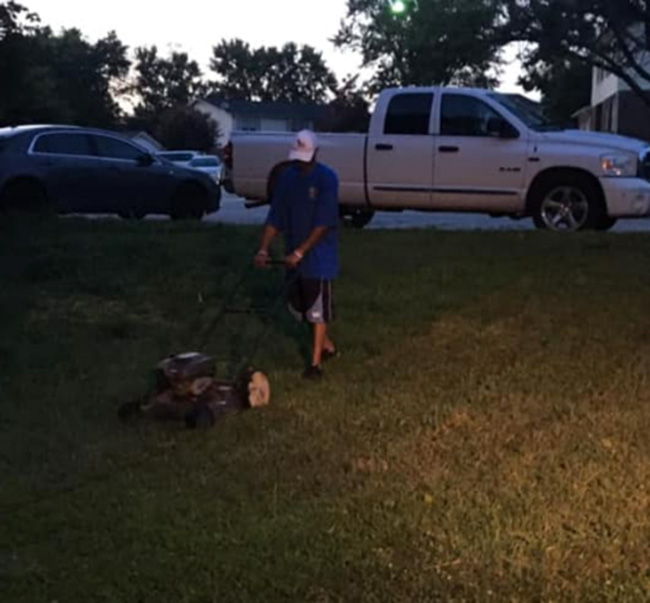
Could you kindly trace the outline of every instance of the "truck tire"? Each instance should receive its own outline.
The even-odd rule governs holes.
[[[347,227],[351,227],[357,229],[363,229],[370,223],[374,216],[374,211],[365,209],[340,208],[340,216],[342,224]]]
[[[539,182],[531,192],[529,209],[536,227],[540,229],[562,232],[574,232],[583,230],[596,229],[607,216],[602,192],[597,184],[589,176],[578,173],[554,174]]]
[[[174,220],[180,220],[184,219],[195,220],[201,220],[206,211],[207,203],[207,193],[201,186],[191,183],[186,183],[179,186],[171,201],[169,215]]]

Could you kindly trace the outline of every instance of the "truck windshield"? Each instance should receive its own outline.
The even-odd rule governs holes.
[[[540,104],[519,94],[490,93],[489,97],[503,106],[516,116],[530,128],[539,131],[556,129],[561,130],[563,126],[553,122],[545,116]]]

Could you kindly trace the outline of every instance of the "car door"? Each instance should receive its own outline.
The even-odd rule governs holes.
[[[527,141],[516,128],[493,107],[480,98],[459,92],[444,92],[441,101],[439,131],[436,142],[433,205],[438,209],[495,212],[512,212],[521,209],[524,203],[524,187],[527,150]]]
[[[370,131],[367,153],[367,172],[368,192],[371,205],[377,207],[429,208],[431,203],[431,189],[433,181],[434,142],[431,132],[434,95],[432,92],[411,92],[405,91],[391,97],[386,108],[383,124],[375,125],[375,130]]]
[[[38,135],[33,140],[28,153],[33,160],[37,171],[44,183],[49,197],[57,205],[57,210],[64,213],[89,211],[96,199],[96,190],[95,183],[98,172],[98,160],[94,155],[89,136],[82,132],[50,132]]]
[[[92,139],[97,154],[103,163],[102,185],[108,197],[108,207],[110,211],[124,215],[142,216],[151,213],[167,213],[169,200],[173,192],[174,179],[173,174],[173,167],[156,159],[135,145],[111,135],[93,133]]]

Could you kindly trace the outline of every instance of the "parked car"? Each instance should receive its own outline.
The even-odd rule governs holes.
[[[417,87],[382,91],[374,111],[368,134],[320,134],[319,158],[337,171],[340,181],[341,211],[359,226],[365,225],[376,211],[417,210],[455,212],[479,212],[495,216],[532,217],[537,227],[554,230],[608,229],[620,218],[637,218],[650,216],[650,147],[647,143],[615,135],[564,129],[550,124],[532,102],[521,96],[476,89]],[[273,178],[286,156],[293,134],[235,132],[225,153],[229,188],[250,201],[267,201]]]
[[[200,152],[188,150],[177,150],[175,151],[160,151],[156,154],[157,156],[180,166],[188,167],[190,163],[193,159],[202,155]]]
[[[222,184],[223,170],[223,165],[218,156],[205,154],[195,151],[162,151],[157,154],[160,157],[177,165],[201,171],[207,174],[218,184]]]
[[[204,155],[202,156],[196,157],[191,160],[188,167],[194,169],[201,171],[209,175],[217,184],[221,184],[223,173],[223,164],[217,156],[209,155]]]
[[[183,168],[157,158],[125,137],[108,131],[66,126],[20,126],[0,129],[0,209],[22,209],[49,206],[59,213],[116,213],[124,217],[142,217],[148,214],[167,214],[173,218],[199,218],[219,209],[221,190],[210,177],[196,170]]]

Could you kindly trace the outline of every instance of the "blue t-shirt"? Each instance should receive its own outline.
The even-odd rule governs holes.
[[[316,163],[311,171],[305,172],[296,164],[287,167],[278,178],[271,201],[271,206],[266,223],[273,226],[284,234],[287,254],[292,252],[305,241],[316,227],[326,227],[327,231],[322,239],[310,251],[299,264],[299,272],[304,278],[333,279],[337,277],[339,268],[338,243],[339,210],[338,205],[338,179],[335,172],[322,164]]]

